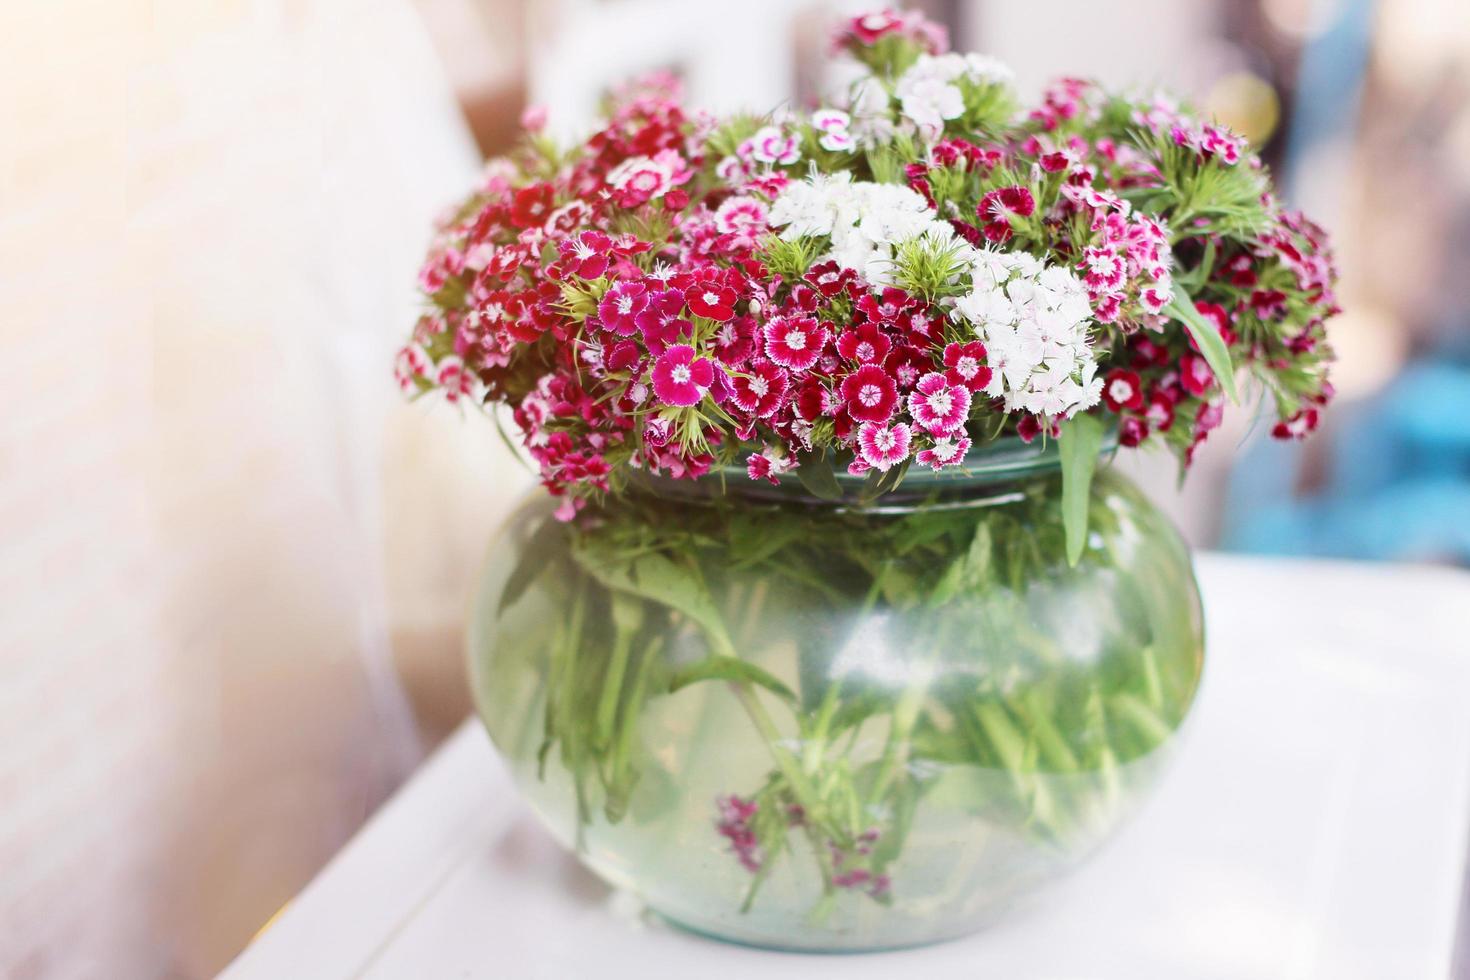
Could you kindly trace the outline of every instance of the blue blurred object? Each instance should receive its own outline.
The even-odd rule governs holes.
[[[1338,406],[1327,474],[1320,489],[1309,496],[1294,496],[1302,455],[1301,444],[1262,440],[1245,454],[1232,479],[1221,546],[1247,552],[1387,560],[1435,560],[1470,566],[1470,352],[1459,351],[1411,363],[1382,393],[1356,406]]]

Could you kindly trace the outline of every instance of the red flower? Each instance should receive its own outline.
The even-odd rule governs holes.
[[[1203,357],[1192,354],[1186,354],[1180,360],[1180,382],[1186,391],[1197,397],[1203,396],[1215,382],[1214,374]]]
[[[1218,332],[1227,345],[1234,343],[1238,337],[1231,327],[1230,318],[1225,308],[1220,304],[1198,301],[1195,304],[1196,310],[1206,319],[1214,324]],[[1189,340],[1194,344],[1193,337]]]
[[[1152,425],[1154,429],[1160,432],[1166,432],[1172,427],[1175,412],[1174,402],[1164,394],[1156,391],[1149,396],[1144,416]]]
[[[512,225],[523,229],[541,226],[553,209],[554,193],[552,184],[542,183],[518,190],[514,195],[511,212]]]
[[[1317,410],[1309,408],[1296,413],[1285,420],[1279,422],[1273,427],[1272,436],[1278,439],[1302,439],[1309,433],[1317,428],[1319,418]]]
[[[1000,243],[1008,240],[1012,235],[1011,217],[1028,217],[1035,212],[1035,200],[1028,189],[1019,185],[989,191],[982,198],[977,208],[977,214],[984,223],[982,231],[991,242]]]
[[[837,340],[837,349],[843,357],[864,364],[880,363],[888,353],[892,346],[891,340],[873,323],[866,323],[856,329],[844,330]]]
[[[1144,398],[1140,378],[1137,373],[1121,369],[1115,369],[1106,376],[1102,393],[1103,399],[1109,409],[1115,412],[1120,412],[1125,410],[1138,411],[1143,408]]]
[[[844,292],[855,279],[855,271],[840,266],[834,261],[826,261],[813,266],[804,277],[805,281],[813,286],[824,296],[830,298]]]
[[[1146,440],[1149,434],[1149,426],[1142,420],[1133,416],[1128,416],[1122,420],[1119,430],[1119,441],[1122,446],[1129,447],[1136,447]]]
[[[781,406],[788,387],[788,377],[785,371],[771,361],[761,359],[751,363],[741,372],[731,377],[732,401],[741,409],[759,418],[770,416]]]
[[[898,391],[891,377],[880,367],[873,365],[864,365],[844,379],[841,386],[841,393],[847,411],[854,419],[865,422],[884,423],[890,418],[898,402]]]
[[[808,371],[819,359],[828,339],[828,333],[814,317],[777,317],[769,322],[763,330],[765,354],[781,366],[794,371]]]
[[[685,290],[684,297],[690,309],[695,315],[721,322],[730,320],[734,315],[734,308],[738,298],[736,291],[732,288],[714,281],[695,282]]]
[[[988,353],[980,340],[963,343],[951,343],[944,349],[943,362],[947,369],[946,378],[951,385],[962,385],[972,392],[982,391],[992,378],[992,371],[984,362]]]

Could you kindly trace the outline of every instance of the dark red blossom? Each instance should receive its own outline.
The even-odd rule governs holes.
[[[542,183],[523,188],[515,193],[510,215],[512,224],[519,228],[540,227],[546,220],[552,210],[554,201],[554,190],[551,184]]]
[[[888,372],[876,365],[864,365],[845,378],[841,385],[841,393],[846,411],[853,419],[864,422],[885,423],[891,416],[898,402],[898,390]]]
[[[1022,186],[1015,185],[987,192],[982,198],[977,208],[977,214],[982,222],[982,230],[986,238],[992,242],[999,243],[1007,241],[1012,235],[1012,219],[1016,217],[1024,218],[1032,215],[1035,210],[1035,200],[1030,190]]]

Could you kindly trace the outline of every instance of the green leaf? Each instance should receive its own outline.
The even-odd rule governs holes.
[[[1164,311],[1169,315],[1183,322],[1190,335],[1232,403],[1239,404],[1239,399],[1232,362],[1228,348],[1215,326],[1201,315],[1195,308],[1193,300],[1176,284],[1174,288],[1174,297]]]
[[[673,676],[669,685],[669,693],[673,693],[693,683],[708,680],[720,680],[758,685],[770,691],[794,706],[797,701],[796,695],[788,686],[767,671],[751,663],[732,656],[716,655],[680,669]]]
[[[566,533],[565,525],[553,520],[544,520],[521,548],[521,558],[506,581],[497,608],[497,614],[501,613],[523,595],[527,588],[547,567],[554,557],[562,552],[563,545],[559,539]]]
[[[795,472],[802,485],[811,493],[820,499],[831,500],[841,500],[843,494],[829,462],[823,454],[811,452],[800,454]]]
[[[1103,422],[1092,414],[1079,414],[1061,424],[1059,442],[1062,479],[1062,500],[1061,504],[1068,563],[1074,567],[1079,561],[1086,543],[1090,487],[1103,434]]]

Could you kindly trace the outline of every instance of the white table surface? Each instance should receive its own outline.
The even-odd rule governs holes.
[[[905,952],[832,957],[756,951],[686,935],[643,915],[633,898],[612,893],[551,841],[521,803],[477,722],[467,722],[224,975],[229,980],[372,978],[847,978],[1265,978],[1443,978],[1451,975],[1470,831],[1470,574],[1438,569],[1265,560],[1204,555],[1197,562],[1207,610],[1208,650],[1204,682],[1184,744],[1157,795],[1111,845],[1079,873],[998,925],[964,940]]]

